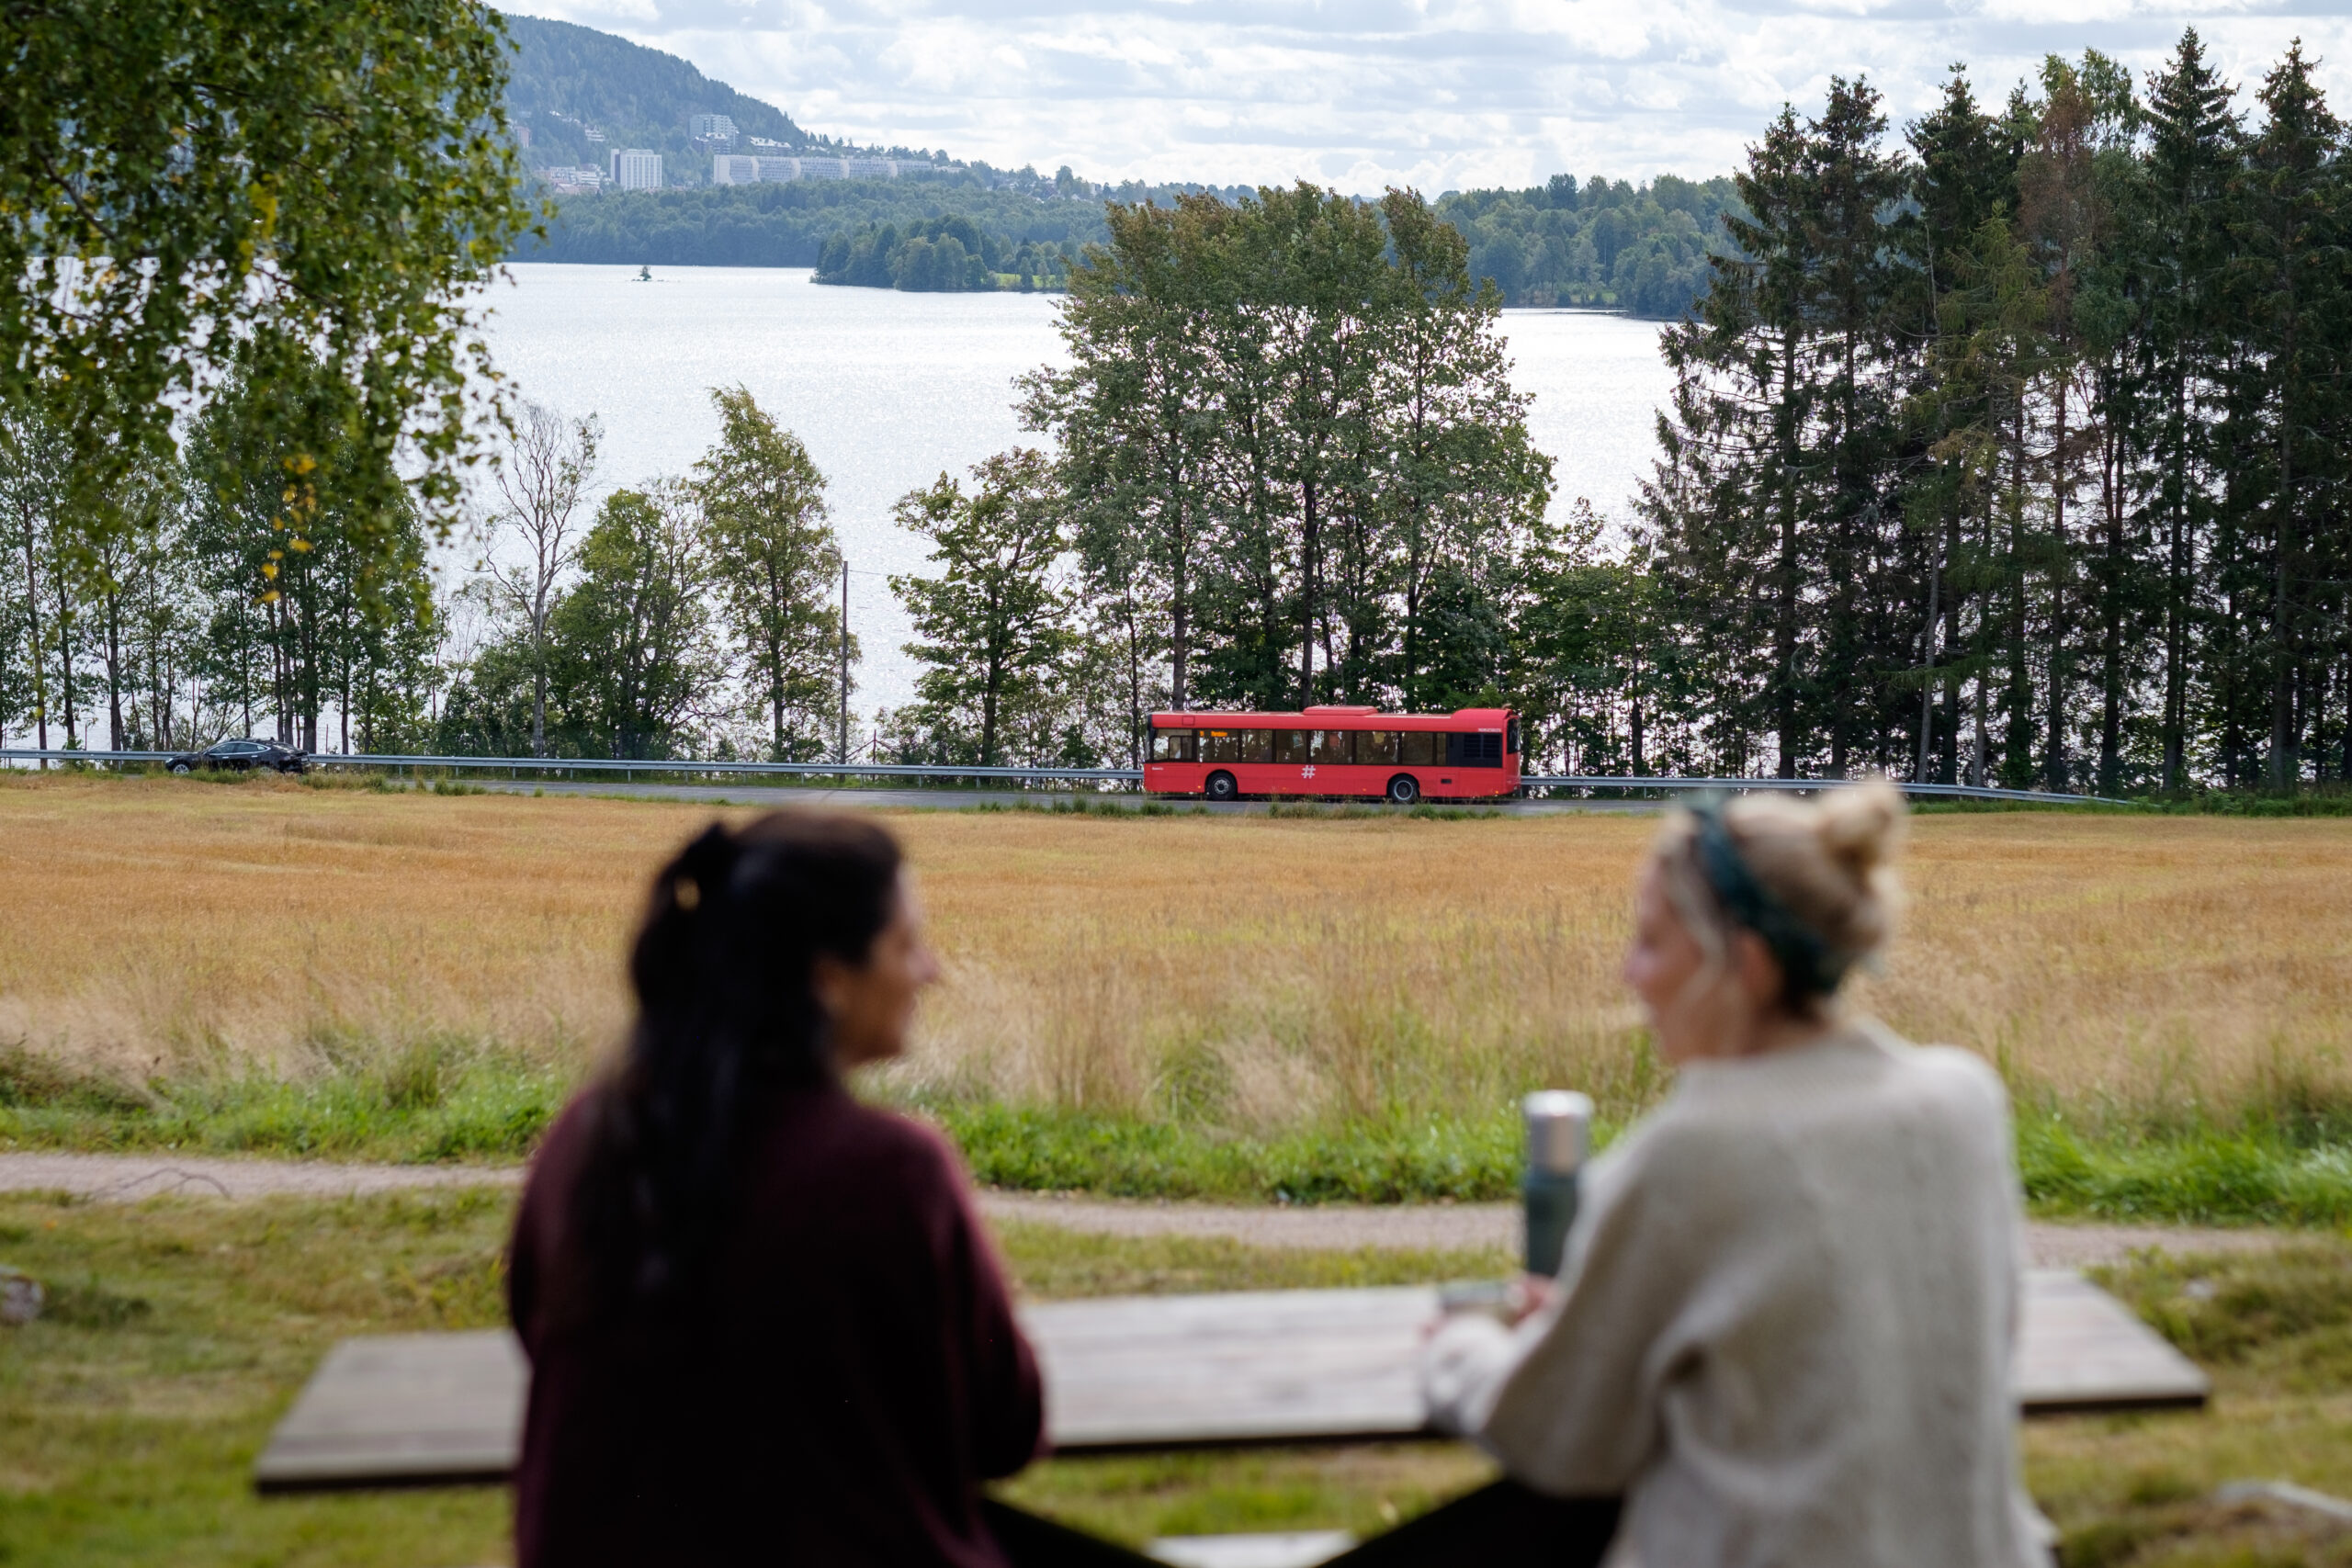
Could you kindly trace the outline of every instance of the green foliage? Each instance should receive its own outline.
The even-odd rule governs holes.
[[[1105,649],[1117,747],[1133,762],[1146,714],[1156,705],[1286,708],[1324,701],[1454,704],[1509,679],[1510,629],[1535,591],[1523,565],[1541,547],[1550,463],[1526,438],[1525,399],[1510,389],[1497,322],[1499,297],[1471,280],[1464,241],[1414,194],[1396,191],[1375,207],[1304,185],[1228,203],[1205,196],[1110,209],[1112,243],[1074,273],[1061,324],[1070,364],[1026,378],[1024,418],[1055,434],[1097,643]]]
[[[2027,1195],[2047,1213],[2194,1223],[2341,1225],[2352,1222],[2352,1159],[2333,1141],[2313,1145],[2295,1129],[2257,1122],[2242,1127],[2198,1126],[2097,1138],[2079,1134],[2054,1117],[2028,1115],[2018,1122],[2018,1160]]]
[[[932,541],[939,577],[892,576],[890,587],[907,604],[918,637],[905,651],[928,667],[917,681],[918,705],[898,716],[903,756],[931,761],[1001,764],[1006,737],[1037,713],[1075,639],[1067,623],[1072,595],[1057,580],[1057,561],[1066,546],[1062,502],[1044,454],[1016,448],[974,466],[971,495],[944,472],[932,487],[902,497],[896,513],[899,525]]]
[[[389,0],[367,6],[250,7],[194,1],[166,6],[26,5],[10,10],[0,32],[11,65],[0,88],[0,275],[10,279],[0,312],[0,398],[53,404],[73,446],[79,526],[93,537],[109,529],[111,482],[141,455],[168,448],[175,412],[236,353],[263,384],[306,381],[318,355],[334,370],[318,394],[251,404],[256,440],[280,453],[316,457],[346,441],[373,459],[358,467],[365,511],[386,513],[411,489],[438,521],[449,517],[469,450],[467,372],[484,364],[459,307],[529,221],[503,120],[504,48],[495,14],[470,0]],[[404,483],[389,460],[404,445],[418,470]]]
[[[496,1052],[458,1049],[443,1043],[393,1053],[388,1066],[337,1069],[303,1083],[266,1077],[194,1078],[129,1089],[113,1081],[69,1075],[19,1050],[0,1051],[0,1146],[93,1149],[168,1149],[301,1157],[361,1158],[393,1162],[512,1161],[526,1156],[560,1109],[571,1087],[569,1077],[502,1058]]]
[[[254,730],[258,715],[273,716],[280,738],[317,748],[322,711],[340,711],[345,749],[399,750],[423,741],[438,627],[426,561],[428,525],[413,490],[381,485],[379,461],[345,435],[307,449],[289,447],[277,419],[303,400],[334,401],[335,373],[313,361],[264,385],[256,361],[240,358],[189,426],[185,457],[141,452],[113,478],[107,526],[92,534],[73,485],[73,449],[55,406],[36,400],[0,403],[0,514],[11,563],[0,602],[12,633],[0,642],[0,723],[23,726],[41,746],[178,750]]]
[[[820,253],[814,279],[817,283],[893,288],[905,291],[967,291],[994,289],[1006,285],[999,272],[1011,272],[1010,286],[1023,291],[1060,282],[1069,265],[1062,253],[1025,241],[1012,245],[993,231],[984,231],[961,213],[933,218],[904,230],[888,223],[828,238]]]
[[[725,627],[744,650],[755,713],[769,719],[772,761],[806,761],[823,755],[838,706],[849,699],[839,676],[857,658],[854,642],[844,651],[842,615],[831,596],[843,565],[823,499],[825,481],[799,440],[760,410],[741,386],[711,393],[721,416],[720,440],[696,466],[689,489],[701,508],[710,578],[718,587]]]
[[[1708,291],[1713,276],[1711,258],[1737,254],[1724,222],[1744,212],[1733,179],[1719,176],[1701,183],[1665,175],[1643,187],[1594,176],[1581,183],[1564,174],[1544,186],[1517,191],[1493,189],[1450,193],[1437,202],[1437,214],[1461,230],[1468,243],[1470,274],[1494,282],[1510,306],[1597,306],[1664,320],[1681,317]]]
[[[188,445],[189,501],[184,544],[198,584],[212,602],[215,639],[205,651],[215,681],[276,716],[277,734],[308,749],[319,749],[321,711],[331,704],[345,716],[344,749],[396,750],[423,739],[424,686],[435,633],[425,524],[409,491],[372,483],[373,457],[345,439],[303,453],[277,445],[258,408],[332,396],[333,372],[314,363],[298,379],[290,370],[266,380],[260,367],[246,364],[206,406]]]
[[[617,758],[676,756],[684,728],[714,684],[718,660],[708,637],[708,564],[690,492],[676,482],[662,482],[646,491],[616,491],[604,502],[580,551],[580,580],[549,618],[554,657],[574,725]]]
[[[2335,502],[2349,477],[2352,159],[2300,51],[2290,49],[2261,84],[2259,128],[2243,123],[2193,29],[2138,100],[2129,73],[2097,52],[2049,62],[1996,112],[1955,72],[1939,105],[1894,147],[1874,89],[1835,79],[1818,117],[1783,112],[1751,150],[1715,282],[1693,318],[1665,334],[1677,388],[1636,535],[1663,612],[1648,627],[1653,754],[1680,771],[1843,776],[1865,767],[1927,780],[2118,794],[2262,784],[2277,794],[2352,773],[2352,538]]]
[[[1333,1128],[1263,1140],[1224,1137],[1188,1125],[989,1103],[940,1102],[923,1107],[954,1137],[979,1182],[1015,1189],[1094,1191],[1123,1197],[1301,1202],[1382,1202],[1498,1199],[1516,1192],[1521,1156],[1517,1122],[1507,1115],[1476,1124],[1432,1121],[1425,1124]]]

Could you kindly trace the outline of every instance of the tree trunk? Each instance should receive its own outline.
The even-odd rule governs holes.
[[[1797,437],[1793,427],[1796,341],[1792,334],[1784,338],[1782,354],[1781,489],[1775,590],[1775,716],[1779,750],[1777,775],[1784,779],[1795,778],[1797,764],[1795,650],[1797,611],[1796,514],[1796,474]]]
[[[28,590],[27,606],[30,664],[34,685],[34,715],[36,719],[39,750],[49,750],[48,710],[45,673],[46,651],[41,625],[35,523],[30,509],[19,510]],[[39,764],[43,772],[50,766],[45,758]]]
[[[2067,793],[2071,783],[2064,728],[2066,696],[2064,660],[2067,600],[2071,581],[2066,512],[2071,488],[2071,465],[2067,453],[2069,400],[2067,378],[2062,374],[2056,386],[2054,400],[2053,547],[2051,598],[2052,625],[2047,662],[2048,719],[2044,771],[2050,790]]]
[[[1917,758],[1913,773],[1914,781],[1925,782],[1928,778],[1934,735],[1934,701],[1938,682],[1933,679],[1937,665],[1936,637],[1939,613],[1941,559],[1939,555],[1931,560],[1929,598],[1923,631],[1925,677],[1923,681]]]
[[[2098,786],[2101,793],[2113,795],[2120,789],[2120,750],[2125,692],[2122,639],[2124,577],[2128,565],[2125,550],[2121,463],[2117,439],[2110,435],[2102,458],[2101,499],[2107,538],[2102,636],[2102,708]]]
[[[1302,485],[1301,541],[1301,578],[1300,705],[1302,709],[1315,704],[1313,659],[1317,618],[1319,523],[1317,486],[1311,480]]]
[[[57,634],[60,660],[60,692],[67,750],[77,749],[77,721],[74,699],[72,639],[72,615],[66,589],[65,573],[61,570],[51,572],[51,584],[56,601],[52,623]]]
[[[2292,721],[2295,639],[2290,583],[2290,559],[2299,541],[2292,443],[2292,382],[2295,354],[2294,335],[2291,324],[2281,376],[2278,522],[2275,545],[2272,604],[2273,670],[2269,782],[2275,790],[2290,790],[2300,781],[2299,736]]]

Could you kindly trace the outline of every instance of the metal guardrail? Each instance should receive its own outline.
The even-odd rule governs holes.
[[[1521,780],[1524,787],[1561,787],[1683,790],[1814,792],[1842,787],[1860,781],[1827,779],[1788,779],[1756,777],[1716,778],[1527,775]],[[1888,781],[1906,795],[2052,804],[2092,804],[2127,807],[2137,803],[2115,797],[1962,785]]]
[[[1140,784],[1143,774],[1136,769],[862,763],[775,762],[717,760],[633,760],[329,753],[309,753],[304,763],[315,767],[427,768],[543,774],[619,773],[627,783],[639,773],[857,777],[1020,782]],[[1523,775],[1520,783],[1526,788],[1574,788],[1626,791],[1818,791],[1843,787],[1855,781],[1745,777],[1708,778],[1605,775]],[[2034,804],[2129,806],[2131,801],[2086,795],[1892,781],[1905,795],[1978,799]],[[143,750],[79,750],[0,748],[0,761],[54,761],[85,763],[156,763],[185,753]]]

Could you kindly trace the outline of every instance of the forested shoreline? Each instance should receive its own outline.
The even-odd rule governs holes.
[[[979,176],[950,172],[889,180],[822,181],[647,191],[610,191],[560,200],[544,235],[518,239],[511,259],[578,264],[814,267],[820,282],[925,292],[1061,287],[1085,248],[1106,241],[1105,206],[1173,205],[1180,196],[1210,195],[1236,206],[1259,193],[1182,185],[1093,186],[1065,171],[1037,191],[989,186]],[[1722,218],[1739,209],[1735,184],[1728,176],[1698,183],[1666,175],[1645,185],[1559,175],[1542,187],[1447,193],[1433,209],[1465,235],[1471,275],[1495,280],[1505,306],[1597,308],[1665,320],[1680,316],[1709,287],[1712,257],[1734,250]],[[955,239],[958,254],[944,256],[942,239]]]

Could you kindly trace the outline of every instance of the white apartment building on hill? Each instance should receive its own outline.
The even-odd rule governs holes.
[[[605,179],[604,172],[591,165],[553,165],[540,169],[540,176],[559,194],[592,193],[600,190]]]
[[[620,189],[658,189],[663,186],[663,160],[660,153],[645,149],[627,149],[610,153],[610,179]]]
[[[746,185],[761,183],[786,183],[796,180],[897,178],[902,167],[911,170],[922,165],[881,158],[798,157],[721,153],[713,158],[713,185]]]

